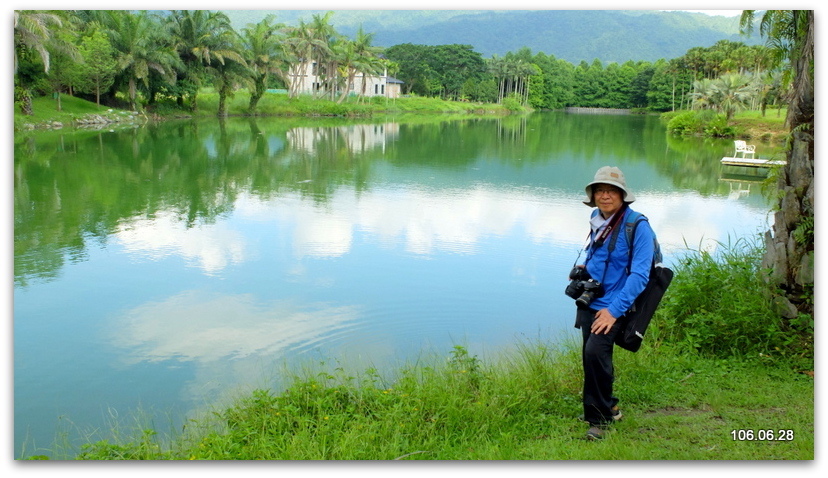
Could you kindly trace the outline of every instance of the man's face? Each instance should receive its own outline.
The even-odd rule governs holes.
[[[623,204],[623,191],[619,188],[612,185],[600,183],[593,186],[593,195],[594,201],[604,217],[608,217],[610,216],[620,209]]]

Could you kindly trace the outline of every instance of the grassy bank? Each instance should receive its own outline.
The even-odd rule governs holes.
[[[676,266],[676,277],[639,353],[616,349],[616,392],[625,416],[602,442],[593,443],[583,440],[586,425],[575,418],[582,412],[579,394],[581,387],[580,353],[577,343],[565,343],[554,347],[542,342],[518,344],[512,351],[482,360],[458,345],[442,357],[432,357],[394,371],[347,372],[338,367],[298,372],[285,390],[257,390],[206,416],[190,420],[185,433],[162,437],[148,427],[138,429],[126,439],[89,443],[76,458],[87,460],[564,460],[814,460],[814,430],[813,325],[783,322],[768,309],[760,270],[756,264],[759,248],[742,240],[716,253],[698,252],[689,254]],[[754,308],[754,315],[737,318]]]
[[[326,99],[317,99],[307,96],[292,98],[280,93],[267,93],[257,105],[256,116],[331,116],[348,117],[405,114],[409,113],[426,114],[493,115],[502,115],[531,111],[514,105],[510,109],[504,105],[448,101],[434,98],[409,97],[396,99],[372,98],[361,100],[349,98],[341,104]],[[60,102],[51,97],[33,98],[33,116],[26,116],[21,113],[19,107],[15,107],[14,114],[15,131],[35,127],[54,127],[56,122],[66,126],[93,115],[102,115],[113,122],[132,121],[124,112],[67,95],[61,95]],[[142,110],[138,116],[138,120],[190,117],[217,117],[219,96],[210,89],[206,89],[197,96],[197,109],[181,108],[171,99],[164,99]],[[227,114],[231,116],[249,116],[249,92],[240,90],[227,100]]]
[[[666,346],[646,348],[636,354],[620,351],[616,354],[617,390],[625,416],[602,443],[588,443],[582,438],[587,426],[574,418],[581,412],[579,398],[580,382],[579,357],[574,348],[551,349],[542,344],[528,344],[515,353],[486,364],[458,346],[445,361],[402,369],[394,380],[386,383],[370,372],[355,377],[335,370],[297,378],[285,392],[260,390],[239,399],[236,404],[208,418],[191,421],[189,432],[167,443],[149,430],[137,431],[133,439],[116,443],[103,441],[87,445],[78,458],[89,460],[478,460],[574,460],[597,459],[630,460],[809,460],[814,458],[813,378],[785,366],[748,360],[722,360],[681,353]],[[739,440],[751,433],[762,440]],[[768,433],[784,440],[768,440]]]
[[[763,114],[759,111],[746,111],[735,114],[731,121],[739,134],[742,138],[762,141],[770,143],[778,143],[783,142],[788,133],[785,127],[785,121],[787,113],[787,108],[770,108]]]
[[[661,117],[670,133],[685,136],[695,136],[737,138],[776,144],[782,144],[789,134],[784,125],[787,112],[787,108],[769,108],[764,114],[759,111],[744,111],[736,113],[728,120],[721,114],[711,110],[685,110],[662,113]]]
[[[353,96],[341,104],[326,99],[316,99],[306,96],[291,98],[281,93],[268,93],[259,102],[255,114],[261,116],[354,117],[362,117],[388,115],[445,114],[464,116],[498,116],[532,111],[513,102],[505,105],[447,101],[436,98],[411,97],[391,99],[377,97],[360,100]],[[194,117],[216,117],[219,101],[218,94],[207,87],[198,96],[196,110],[180,107],[171,99],[164,99],[146,108],[136,116],[130,116],[125,111],[103,106],[67,95],[61,95],[60,103],[53,97],[41,97],[33,99],[34,116],[24,116],[16,106],[14,110],[15,131],[36,127],[51,127],[58,123],[66,127],[93,115],[100,115],[114,123],[144,121],[151,119]],[[734,137],[763,141],[769,143],[781,143],[787,135],[784,126],[786,109],[769,109],[763,114],[758,111],[737,112],[725,128]],[[227,102],[227,114],[231,116],[248,116],[250,94],[245,90],[238,90]],[[690,123],[683,125],[682,130],[691,130],[699,134],[703,133],[706,122],[694,116]],[[665,122],[677,115],[690,112],[664,113]]]

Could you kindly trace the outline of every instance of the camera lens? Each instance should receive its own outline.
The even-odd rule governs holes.
[[[594,298],[594,292],[590,291],[584,291],[576,300],[576,304],[581,307],[587,308]]]
[[[580,267],[575,267],[570,271],[569,278],[569,279],[574,281],[579,280],[583,280],[582,273],[584,269]]]

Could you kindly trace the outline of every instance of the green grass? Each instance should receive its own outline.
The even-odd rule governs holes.
[[[103,114],[108,112],[110,108],[106,106],[99,106],[95,103],[65,94],[61,95],[60,102],[61,109],[58,111],[58,104],[57,100],[51,97],[37,97],[32,99],[33,107],[33,116],[26,116],[21,113],[19,107],[15,106],[14,113],[14,117],[16,129],[18,125],[24,123],[37,124],[49,121],[56,121],[68,124],[77,119],[90,114]]]
[[[693,251],[680,259],[679,269],[659,309],[666,341],[680,344],[690,350],[712,357],[725,357],[782,358],[802,370],[813,370],[814,358],[814,327],[813,316],[802,314],[794,320],[785,320],[780,317],[781,310],[775,306],[775,297],[767,284],[770,271],[760,268],[764,247],[760,237],[743,238],[726,243],[719,243],[715,251]]]
[[[210,416],[191,421],[188,432],[164,446],[152,430],[136,430],[134,440],[117,444],[103,441],[87,445],[78,458],[89,460],[145,459],[182,460],[583,460],[600,458],[620,460],[810,460],[814,458],[813,378],[777,364],[704,358],[665,346],[647,347],[635,354],[619,350],[616,356],[617,390],[625,416],[601,443],[583,440],[586,426],[575,418],[581,411],[579,356],[574,346],[553,349],[543,344],[525,344],[515,352],[485,363],[458,345],[446,358],[401,369],[394,380],[386,383],[375,370],[352,376],[339,369],[299,375],[285,391],[258,390],[237,400],[235,404]],[[777,436],[791,429],[792,439],[781,441],[734,441],[733,432],[751,430],[755,437],[769,429]]]
[[[682,135],[692,135],[714,137],[729,137],[753,140],[758,140],[768,143],[782,144],[789,135],[784,123],[788,108],[769,108],[764,115],[759,111],[745,111],[737,113],[728,121],[723,114],[718,114],[710,110],[684,110],[662,113],[661,116],[671,133]]]
[[[341,105],[334,101],[304,95],[290,99],[286,94],[268,93],[258,103],[255,114],[262,116],[366,116],[382,114],[420,113],[424,114],[503,115],[512,112],[503,105],[448,101],[437,98],[407,97],[395,99],[371,98],[360,100],[355,97],[347,98]],[[89,114],[104,114],[111,110],[106,106],[98,107],[95,103],[63,94],[61,98],[61,111],[57,110],[58,102],[52,97],[33,97],[33,116],[24,116],[17,105],[14,110],[15,128],[19,129],[24,123],[39,125],[53,121],[69,124],[73,121]],[[170,98],[161,98],[156,104],[146,107],[144,112],[162,117],[198,116],[213,117],[217,115],[219,98],[212,88],[204,88],[197,97],[198,107],[195,112],[188,107],[182,109]],[[240,90],[227,100],[227,114],[233,116],[249,115],[249,91]]]
[[[758,140],[770,143],[783,143],[788,133],[785,127],[785,121],[787,113],[787,108],[769,108],[764,115],[759,111],[746,111],[735,114],[730,123],[733,125],[743,138]]]
[[[290,99],[286,94],[268,93],[259,102],[256,109],[256,115],[276,115],[365,116],[383,113],[426,113],[430,114],[441,113],[507,114],[510,112],[504,106],[493,104],[480,104],[443,100],[438,98],[408,97],[393,99],[378,97],[360,99],[351,96],[340,104],[335,101],[303,95]],[[228,100],[227,111],[229,115],[249,115],[249,93],[245,90],[239,90]],[[214,115],[218,108],[218,95],[206,88],[198,97],[198,109],[201,114]]]

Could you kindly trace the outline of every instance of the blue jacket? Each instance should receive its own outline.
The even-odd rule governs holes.
[[[632,210],[627,206],[624,218],[618,225],[614,234],[618,235],[613,252],[609,254],[609,247],[612,236],[608,237],[601,247],[589,247],[585,261],[586,270],[593,279],[603,282],[604,295],[590,303],[590,309],[597,310],[607,308],[614,317],[618,318],[628,311],[637,297],[644,289],[648,281],[654,255],[654,233],[647,220],[640,221],[635,231],[631,270],[627,272],[630,246],[623,227]],[[594,233],[591,233],[591,245],[594,241]]]

